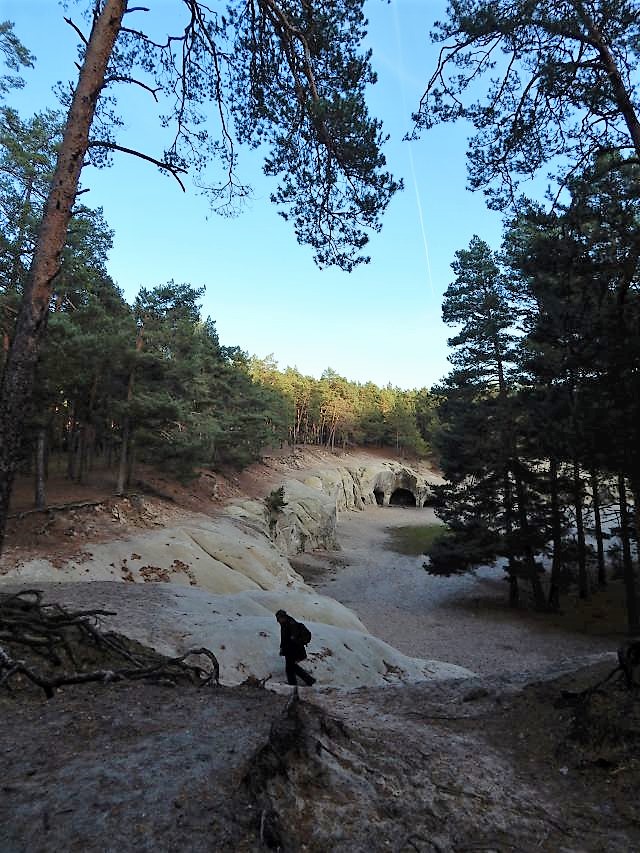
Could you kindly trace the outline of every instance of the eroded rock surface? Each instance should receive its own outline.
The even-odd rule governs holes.
[[[313,635],[308,658],[318,682],[351,687],[467,675],[468,669],[407,656],[372,635],[352,611],[331,598],[316,593],[290,565],[287,556],[314,548],[337,548],[336,531],[338,512],[375,504],[374,488],[381,476],[405,482],[409,469],[395,462],[381,462],[370,466],[300,469],[296,476],[283,477],[284,505],[274,516],[261,499],[235,499],[217,517],[193,516],[177,526],[157,528],[132,537],[83,546],[75,556],[55,564],[42,558],[23,561],[3,571],[3,584],[45,585],[54,582],[69,584],[69,589],[51,592],[62,601],[70,597],[88,607],[91,601],[106,599],[117,615],[107,622],[111,627],[168,655],[179,654],[194,644],[210,647],[220,659],[223,683],[239,683],[250,675],[261,680],[271,674],[274,681],[284,680],[282,661],[278,658],[279,630],[273,615],[281,607],[309,625]],[[119,589],[123,583],[126,587],[144,585],[141,590]],[[427,482],[413,471],[414,482]]]

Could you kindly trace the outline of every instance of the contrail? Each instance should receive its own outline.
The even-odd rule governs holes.
[[[413,182],[420,226],[425,254],[429,285],[433,297],[435,297],[435,292],[433,284],[428,243],[424,220],[422,204],[416,176],[414,160],[412,150],[412,144],[409,140],[407,143],[409,154],[410,171]],[[395,30],[398,54],[402,70],[405,71],[405,66],[404,62],[397,4],[397,2],[393,2],[393,7]],[[402,77],[400,75],[400,83],[403,111],[403,115],[409,115],[409,110],[406,98],[405,88]]]

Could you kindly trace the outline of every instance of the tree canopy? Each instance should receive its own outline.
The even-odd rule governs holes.
[[[366,88],[377,80],[370,64],[370,53],[360,49],[366,31],[362,0],[337,0],[315,7],[303,0],[235,0],[218,8],[195,0],[173,0],[173,9],[164,15],[125,2],[122,19],[107,65],[88,144],[89,160],[99,165],[111,162],[116,151],[145,157],[182,183],[184,173],[192,171],[200,189],[210,196],[213,207],[229,213],[251,192],[238,176],[242,145],[258,148],[264,157],[264,172],[279,181],[271,196],[283,217],[292,223],[298,241],[311,245],[319,265],[336,264],[347,270],[368,259],[361,253],[368,240],[368,231],[380,229],[380,216],[398,186],[385,167],[381,121],[369,116],[365,100]],[[157,138],[167,144],[164,150],[135,151],[118,141],[123,128],[118,109],[118,95],[124,85],[139,87],[142,96],[157,103],[158,126],[169,130]],[[111,7],[108,2],[91,3],[95,29],[98,13]]]
[[[640,130],[637,73],[640,56],[640,12],[634,0],[449,0],[446,19],[436,23],[431,39],[442,44],[437,64],[414,117],[417,130],[460,119],[469,120],[476,132],[469,144],[469,182],[472,189],[484,188],[491,205],[502,209],[516,198],[521,177],[531,178],[549,163],[561,187],[569,175],[582,173],[596,153],[617,151],[640,158]]]

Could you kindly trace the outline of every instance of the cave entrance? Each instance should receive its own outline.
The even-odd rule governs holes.
[[[417,503],[415,495],[407,489],[399,488],[392,493],[389,504],[391,506],[400,506],[407,507],[409,506],[416,507]]]
[[[380,506],[383,506],[384,500],[384,493],[383,491],[378,489],[374,489],[373,493],[375,498],[376,503]]]

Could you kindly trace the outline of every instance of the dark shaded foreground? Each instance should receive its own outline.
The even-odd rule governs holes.
[[[172,687],[145,683],[77,686],[61,689],[50,701],[29,690],[0,693],[0,751],[4,758],[0,802],[0,850],[4,853],[143,851],[376,851],[554,851],[625,851],[640,849],[640,818],[636,801],[640,772],[637,746],[640,727],[640,699],[614,679],[585,706],[562,693],[579,691],[603,678],[616,664],[608,661],[551,679],[506,677],[361,690],[353,692],[301,690],[301,702],[249,684],[234,688]]]

